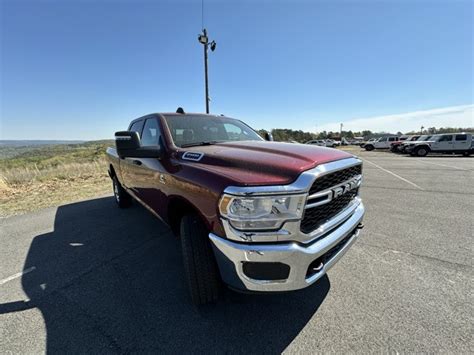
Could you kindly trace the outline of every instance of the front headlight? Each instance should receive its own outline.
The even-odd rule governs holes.
[[[280,228],[285,221],[300,219],[302,215],[306,196],[305,194],[295,195],[271,196],[257,196],[253,197],[241,196],[235,196],[224,194],[219,203],[219,209],[222,216],[227,219],[234,228],[242,230],[272,230]]]

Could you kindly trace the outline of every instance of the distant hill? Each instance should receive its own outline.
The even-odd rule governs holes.
[[[21,161],[26,164],[34,162],[44,161],[54,157],[55,160],[69,160],[69,162],[80,162],[85,159],[86,160],[93,157],[97,158],[97,155],[105,155],[105,150],[107,146],[112,146],[115,144],[113,140],[89,141],[25,141],[6,141],[0,141],[0,159],[1,161],[0,168],[15,165]],[[8,144],[2,144],[6,142]]]
[[[0,146],[20,147],[25,146],[33,146],[46,145],[69,144],[76,144],[85,142],[86,141],[76,140],[0,140]]]

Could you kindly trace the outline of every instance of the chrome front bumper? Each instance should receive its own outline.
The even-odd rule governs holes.
[[[362,202],[358,199],[358,204],[351,215],[341,223],[310,243],[306,244],[299,242],[261,243],[244,243],[231,241],[213,234],[209,234],[223,280],[232,287],[245,290],[268,292],[277,292],[301,289],[311,285],[324,275],[346,252],[359,236],[359,228],[365,212]],[[243,266],[245,262],[262,263],[281,263],[289,266],[289,273],[286,279],[272,280],[252,279],[245,274]],[[309,273],[310,265],[319,258],[323,258],[322,266],[316,269],[317,271]]]

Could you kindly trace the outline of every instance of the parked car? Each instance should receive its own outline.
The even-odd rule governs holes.
[[[335,141],[331,139],[327,139],[326,141],[325,139],[325,145],[326,147],[330,147],[334,148],[340,145],[341,143],[337,141]]]
[[[363,143],[363,140],[359,138],[360,139],[349,139],[348,142],[350,145],[354,145],[359,146]]]
[[[352,145],[356,145],[361,146],[359,145],[366,141],[364,139],[363,137],[355,137],[352,139],[350,139],[349,143]]]
[[[425,156],[430,153],[457,154],[461,154],[465,156],[471,155],[474,151],[471,133],[456,133],[452,134],[440,134],[434,135],[427,141],[417,141],[412,145],[409,146],[404,150],[414,156]]]
[[[392,142],[394,142],[398,140],[398,136],[384,136],[382,137],[381,137],[375,141],[371,142],[367,142],[364,146],[364,148],[368,151],[370,151],[376,149],[389,149]]]
[[[375,142],[376,140],[377,142],[377,138],[372,138],[366,141],[362,142],[359,144],[361,148],[364,148],[366,144]]]
[[[407,153],[407,148],[415,145],[417,141],[418,142],[427,141],[433,136],[429,135],[421,135],[415,140],[407,141],[403,142],[399,148],[399,152],[402,153]]]
[[[153,214],[163,220],[180,239],[186,280],[194,303],[201,304],[215,301],[218,297],[221,281],[236,290],[264,292],[278,292],[302,289],[315,283],[336,263],[358,238],[364,211],[358,191],[362,180],[362,161],[346,152],[307,145],[265,141],[252,129],[241,121],[222,116],[198,114],[184,114],[181,110],[176,113],[151,114],[131,121],[127,131],[115,132],[116,148],[107,148],[108,171],[113,183],[115,201],[119,207],[126,208],[135,199]],[[131,224],[130,233],[134,230]]]
[[[408,136],[400,137],[399,140],[396,141],[391,143],[390,148],[391,151],[397,153],[401,152],[401,148],[402,148],[404,142],[408,142],[415,141],[421,136],[419,135],[412,135]]]
[[[323,140],[311,140],[305,143],[306,144],[321,146],[326,146],[326,142]]]

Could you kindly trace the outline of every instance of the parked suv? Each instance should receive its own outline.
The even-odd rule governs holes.
[[[136,200],[169,225],[174,233],[180,238],[185,275],[193,302],[199,304],[215,301],[222,282],[237,290],[264,292],[277,292],[301,289],[312,285],[336,263],[358,238],[364,211],[364,207],[359,196],[359,189],[362,179],[362,161],[346,152],[309,145],[265,141],[252,129],[241,121],[222,116],[176,113],[148,114],[132,121],[127,131],[116,132],[116,148],[107,148],[108,167],[116,202],[122,208],[129,206],[132,200]]]
[[[430,153],[458,154],[462,154],[465,156],[469,156],[474,151],[471,133],[456,133],[452,134],[440,134],[432,136],[429,141],[417,141],[412,145],[408,146],[405,150],[412,155],[421,156],[425,156]]]
[[[375,141],[371,142],[367,142],[364,146],[364,147],[367,151],[371,151],[375,149],[389,149],[392,142],[398,141],[398,137],[396,136],[383,136],[385,137],[381,137]]]

